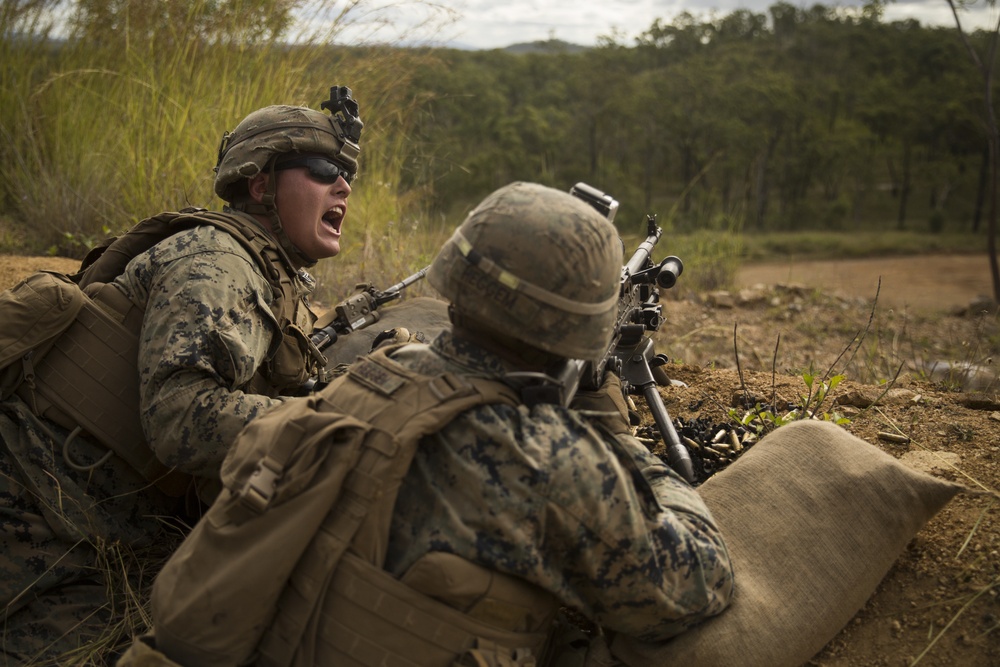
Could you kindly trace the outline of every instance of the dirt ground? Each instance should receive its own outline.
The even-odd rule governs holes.
[[[788,409],[802,402],[810,367],[815,372],[814,389],[825,377],[845,376],[815,412],[836,413],[850,420],[847,429],[909,464],[977,489],[1000,490],[1000,384],[994,358],[1000,363],[1000,327],[997,316],[976,299],[990,291],[985,257],[957,256],[745,267],[738,276],[739,288],[727,293],[693,294],[676,287],[664,300],[664,324],[655,336],[658,350],[671,359],[667,375],[688,385],[662,388],[665,405],[678,424],[704,423],[726,425],[728,411],[744,380],[759,396],[771,397],[775,408]],[[1000,666],[1000,501],[987,496],[961,495],[954,500],[912,540],[868,602],[808,665],[825,667]],[[72,270],[76,261],[0,256],[0,285],[9,286],[26,273],[41,268]],[[896,391],[873,407],[861,410],[852,394],[878,395],[888,381]],[[883,432],[906,437],[904,443],[884,439]],[[877,303],[874,298],[880,275],[884,279]]]
[[[873,298],[879,289],[879,303],[885,308],[904,308],[925,313],[945,311],[955,307],[968,305],[975,297],[992,294],[987,254],[966,255],[942,254],[917,257],[884,257],[830,261],[790,260],[785,262],[747,265],[738,272],[737,283],[744,287],[760,284],[770,285],[793,283],[822,288],[832,295]]]

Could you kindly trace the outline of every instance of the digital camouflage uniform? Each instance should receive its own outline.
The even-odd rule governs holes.
[[[177,514],[179,501],[163,495],[116,456],[87,470],[108,453],[104,447],[80,437],[63,452],[67,431],[35,417],[24,402],[15,397],[0,404],[0,535],[4,545],[0,562],[0,596],[5,610],[0,649],[0,664],[23,664],[36,655],[53,655],[96,640],[110,619],[122,615],[106,594],[102,559],[169,544],[176,533],[165,530],[161,517]],[[204,225],[178,233],[133,259],[116,282],[125,295],[145,309],[139,347],[141,421],[150,446],[163,463],[206,480],[214,480],[228,446],[246,423],[284,398],[244,392],[244,388],[281,336],[271,308],[273,290],[247,251],[226,232]],[[304,298],[312,289],[312,279],[303,271],[293,279]]]
[[[400,577],[422,554],[433,551],[450,552],[489,568],[520,577],[554,594],[562,604],[578,610],[607,629],[647,640],[664,640],[725,609],[734,586],[727,551],[704,503],[692,488],[630,435],[614,437],[597,429],[584,413],[545,403],[534,407],[483,406],[464,413],[437,434],[424,439],[405,478],[395,506],[385,569]],[[407,345],[392,357],[415,371],[498,377],[510,370],[500,359],[474,344],[444,331],[429,346]]]

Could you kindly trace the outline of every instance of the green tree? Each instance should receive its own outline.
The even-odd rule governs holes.
[[[994,301],[1000,303],[1000,264],[998,264],[996,243],[998,208],[998,165],[1000,161],[1000,130],[997,125],[993,97],[993,80],[998,40],[1000,36],[1000,18],[986,41],[986,58],[981,58],[962,26],[955,0],[946,0],[951,9],[959,36],[982,79],[984,114],[988,152],[988,190],[987,244],[993,287]]]

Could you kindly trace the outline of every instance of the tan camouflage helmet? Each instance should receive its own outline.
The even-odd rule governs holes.
[[[479,203],[441,249],[429,269],[426,279],[451,302],[458,315],[485,325],[498,332],[560,357],[593,360],[605,352],[611,340],[616,319],[623,256],[622,246],[615,227],[589,204],[563,191],[536,184],[519,182],[501,188]]]
[[[348,169],[352,176],[358,172],[359,142],[363,124],[358,115],[358,107],[349,87],[335,86],[331,88],[330,99],[322,103],[321,109],[330,109],[331,115],[305,107],[281,105],[269,106],[252,112],[241,121],[233,131],[225,133],[220,144],[214,187],[217,196],[230,203],[236,193],[232,187],[236,183],[249,179],[264,171],[274,156],[290,153],[314,153],[328,156]]]

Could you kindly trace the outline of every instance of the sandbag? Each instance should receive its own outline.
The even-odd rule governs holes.
[[[699,490],[725,538],[734,568],[736,587],[730,609],[664,644],[645,643],[619,635],[612,644],[612,652],[631,667],[682,665],[689,667],[736,665],[743,667],[798,667],[818,653],[864,605],[906,545],[933,515],[965,487],[910,469],[876,447],[827,422],[801,421],[783,427],[765,437],[731,466],[704,483]]]

